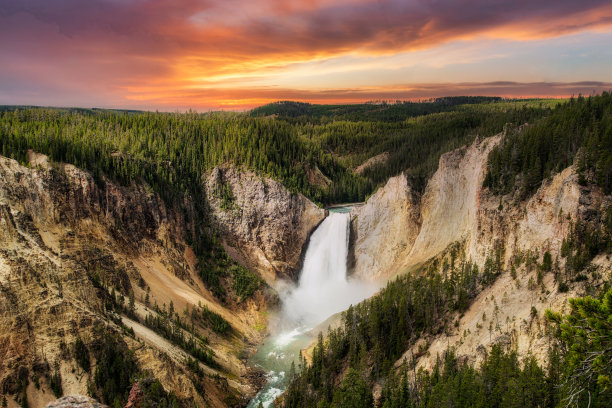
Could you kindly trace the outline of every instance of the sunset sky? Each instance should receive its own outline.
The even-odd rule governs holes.
[[[240,110],[277,100],[298,100],[316,103],[357,102],[379,99],[415,99],[449,95],[556,96],[612,90],[612,0],[121,0],[0,0],[0,104],[16,104],[171,110],[197,109],[202,112],[213,109]]]

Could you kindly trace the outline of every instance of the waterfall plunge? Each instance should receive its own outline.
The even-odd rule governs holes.
[[[350,213],[332,212],[311,235],[299,281],[298,286],[283,296],[283,320],[285,327],[306,327],[310,328],[320,323],[330,316],[345,309],[372,294],[376,288],[355,279],[347,279],[347,260],[349,241]]]
[[[350,215],[346,212],[332,212],[311,235],[298,285],[281,290],[282,308],[274,335],[260,348],[251,361],[267,371],[268,383],[249,404],[247,408],[256,408],[261,402],[265,408],[270,407],[275,398],[281,394],[286,386],[286,374],[290,368],[292,362],[296,362],[301,349],[307,346],[313,339],[308,331],[334,314],[340,312],[357,303],[374,293],[379,287],[346,277],[349,239]]]

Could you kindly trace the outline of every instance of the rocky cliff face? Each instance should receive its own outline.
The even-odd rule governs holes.
[[[354,208],[351,212],[351,244],[354,264],[352,269],[352,273],[368,280],[375,280],[390,276],[397,270],[398,262],[403,261],[412,248],[420,227],[420,216],[418,198],[413,192],[404,174],[392,178],[372,196],[368,200],[365,205]]]
[[[260,341],[266,326],[266,300],[260,292],[239,305],[222,303],[209,292],[198,275],[196,257],[184,238],[193,230],[193,203],[186,203],[182,211],[173,211],[145,185],[123,187],[108,181],[96,183],[90,174],[73,166],[49,163],[46,157],[30,153],[30,167],[23,167],[13,160],[0,157],[0,396],[7,396],[10,407],[25,391],[31,407],[43,406],[55,398],[50,391],[50,381],[56,367],[62,379],[63,394],[86,394],[93,371],[83,372],[76,364],[71,350],[76,338],[82,338],[87,346],[95,342],[96,326],[117,333],[133,351],[141,368],[153,372],[167,390],[175,393],[180,400],[191,401],[201,406],[222,407],[239,403],[255,392],[250,379],[253,375],[243,359],[251,345]],[[235,253],[261,270],[289,274],[299,263],[300,250],[310,231],[324,216],[323,212],[301,196],[289,193],[279,184],[231,171],[227,179],[244,211],[235,206],[228,212],[215,207],[217,196],[211,197],[216,223],[228,245],[245,242],[248,249]],[[166,309],[171,303],[178,315],[186,319],[205,306],[228,321],[234,335],[221,335],[200,322],[199,326],[215,354],[216,368],[199,364],[205,375],[197,378],[185,365],[188,353],[143,324],[146,315],[156,315],[153,305]],[[108,309],[111,293],[128,308],[128,297],[133,298],[135,317],[120,316]],[[256,205],[256,212],[248,212],[250,205]]]
[[[531,354],[545,361],[548,341],[543,313],[546,308],[559,309],[565,307],[568,298],[581,294],[588,288],[602,284],[602,279],[611,275],[612,269],[609,260],[601,257],[594,261],[587,281],[573,286],[566,292],[560,292],[551,272],[539,277],[534,263],[541,262],[543,253],[547,250],[560,269],[564,262],[560,255],[562,243],[573,222],[588,220],[610,202],[597,188],[580,187],[574,167],[570,167],[546,181],[536,193],[525,202],[507,195],[501,198],[482,188],[488,154],[503,136],[497,135],[443,155],[440,159],[438,170],[430,180],[421,199],[410,194],[410,188],[401,176],[392,179],[360,208],[353,211],[352,226],[355,230],[354,257],[354,273],[367,279],[388,279],[396,273],[402,273],[434,258],[444,257],[451,245],[459,245],[462,259],[476,263],[482,269],[487,259],[499,255],[503,272],[493,285],[484,289],[464,314],[456,316],[457,325],[446,333],[422,340],[403,356],[409,360],[416,356],[418,365],[431,369],[437,356],[450,346],[455,347],[459,356],[477,363],[492,343],[502,343],[516,350],[520,356]],[[532,258],[532,266],[516,266],[513,278],[510,269],[518,260]]]
[[[501,139],[501,134],[481,141],[476,140],[471,146],[461,148],[442,155],[439,161],[438,169],[428,183],[421,201],[421,209],[422,225],[413,247],[405,263],[406,266],[424,261],[439,253],[452,243],[468,238],[476,221],[487,159],[490,151]]]
[[[453,242],[466,242],[467,256],[478,264],[483,264],[487,256],[493,253],[496,247],[503,247],[505,265],[515,252],[547,247],[553,256],[557,255],[563,239],[568,231],[570,221],[597,209],[603,198],[600,193],[578,186],[574,167],[570,167],[546,182],[535,195],[525,202],[517,203],[510,197],[499,198],[488,193],[482,186],[489,152],[501,139],[501,134],[445,154],[440,159],[438,170],[430,180],[421,199],[412,192],[404,175],[393,178],[361,207],[352,211],[352,226],[355,231],[354,255],[355,259],[354,273],[367,279],[385,279],[396,273],[400,273],[439,254]]]
[[[390,179],[386,185],[371,196],[363,207],[352,210],[352,227],[355,231],[354,256],[355,262],[353,270],[355,274],[370,280],[384,280],[397,273],[401,273],[439,253],[452,243],[468,238],[476,221],[484,172],[489,151],[499,142],[501,134],[481,142],[477,141],[472,145],[444,154],[440,159],[438,169],[430,180],[422,197],[413,193],[405,174]]]
[[[289,192],[280,182],[260,177],[251,172],[240,171],[230,166],[214,168],[206,177],[205,184],[213,221],[229,253],[245,265],[259,272],[268,282],[273,283],[276,278],[296,278],[301,265],[301,256],[310,234],[325,217],[325,210],[318,207],[301,194]]]

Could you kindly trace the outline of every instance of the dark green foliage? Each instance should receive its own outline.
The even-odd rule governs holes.
[[[124,406],[126,402],[133,380],[139,371],[136,359],[133,352],[130,350],[120,336],[103,327],[99,327],[96,340],[94,352],[96,359],[96,366],[94,371],[92,395],[107,405],[116,406]]]
[[[577,161],[581,184],[591,181],[602,187],[606,193],[612,192],[612,94],[605,92],[599,96],[572,98],[567,104],[560,104],[545,118],[522,130],[512,132],[505,137],[501,144],[491,151],[484,186],[489,187],[495,194],[505,194],[516,191],[522,199],[527,197],[537,190],[542,180],[564,169],[573,163],[578,153],[581,152]]]
[[[120,336],[107,327],[101,325],[94,327],[94,341],[89,345],[96,360],[94,372],[88,389],[91,396],[114,408],[125,407],[131,388],[137,380],[142,397],[139,401],[140,407],[154,407],[175,408],[183,406],[174,394],[166,392],[159,381],[149,372],[141,371],[133,351],[129,349],[127,345]]]
[[[373,408],[374,404],[373,396],[369,386],[363,378],[360,373],[353,369],[349,369],[344,377],[340,386],[334,393],[334,395],[331,406],[335,408]]]
[[[186,365],[188,369],[195,373],[200,379],[204,376],[204,372],[202,368],[200,366],[198,360],[192,358],[188,356],[185,361],[185,365]]]
[[[582,298],[570,299],[570,314],[564,316],[550,311],[546,311],[547,318],[558,326],[559,331],[558,335],[566,348],[565,360],[566,364],[565,370],[564,395],[568,405],[600,407],[608,406],[612,396],[612,286],[598,299],[589,296]]]
[[[237,264],[230,268],[233,276],[233,288],[241,302],[252,296],[256,290],[258,290],[262,284],[261,279],[251,271]]]
[[[546,272],[550,272],[552,269],[552,257],[549,251],[546,251],[543,256],[542,265],[541,264],[541,269]]]
[[[569,234],[563,241],[561,251],[561,256],[566,258],[566,278],[572,280],[580,280],[579,272],[583,271],[596,256],[601,253],[610,253],[612,250],[612,226],[610,222],[612,211],[612,205],[600,211],[589,221],[583,221],[579,219],[571,225]]]
[[[214,296],[223,301],[226,295],[226,291],[220,279],[227,276],[223,265],[225,262],[222,256],[216,257],[216,255],[200,256],[197,265],[199,274],[208,289],[212,292]],[[220,266],[219,261],[224,262]]]
[[[226,211],[234,210],[235,206],[235,198],[231,189],[230,185],[226,183],[222,183],[216,186],[214,193],[215,197],[221,199],[221,208]]]
[[[73,348],[74,357],[79,366],[86,372],[89,372],[90,368],[90,360],[89,351],[87,347],[83,341],[79,336],[75,341]]]
[[[148,376],[138,379],[138,385],[143,397],[139,402],[138,408],[176,408],[181,407],[180,401],[178,399],[172,392],[168,393],[157,379]]]
[[[228,321],[223,318],[222,316],[215,312],[210,310],[208,307],[204,306],[201,313],[202,318],[207,326],[217,333],[224,334],[231,330],[231,326]]]
[[[331,404],[334,397],[335,378],[341,375],[345,363],[364,374],[367,381],[373,381],[387,374],[394,363],[401,355],[419,336],[429,333],[437,333],[447,324],[446,319],[451,311],[465,309],[470,301],[480,290],[482,278],[476,266],[467,262],[463,262],[456,268],[452,268],[446,279],[438,272],[436,266],[432,265],[429,269],[402,276],[391,282],[376,296],[348,309],[343,315],[344,325],[329,332],[325,342],[321,334],[312,354],[312,364],[308,365],[302,362],[302,372],[291,381],[286,396],[286,407],[307,407],[314,406],[321,401]]]
[[[306,122],[323,122],[331,120],[364,121],[399,122],[403,121],[409,118],[428,114],[444,112],[454,109],[461,105],[486,103],[502,101],[500,97],[457,96],[459,97],[450,97],[436,98],[429,101],[421,102],[399,101],[395,103],[384,102],[347,105],[314,105],[307,103],[288,101],[280,101],[253,109],[250,114],[257,117],[275,115],[285,118],[291,118],[297,121]]]
[[[226,287],[232,290],[241,302],[250,297],[264,284],[259,277],[230,258],[216,239],[212,239],[207,245],[208,249],[205,255],[199,257],[198,266],[199,274],[209,290],[210,289],[214,296],[223,301],[226,301],[227,291]],[[225,281],[230,281],[232,286],[224,285]]]
[[[533,357],[528,358],[521,366],[514,352],[504,352],[500,346],[494,346],[486,357],[479,369],[475,369],[468,365],[459,363],[452,350],[447,351],[442,362],[438,361],[432,372],[420,371],[414,375],[405,368],[398,374],[393,370],[388,377],[382,392],[381,401],[383,408],[415,407],[480,407],[484,408],[543,407],[546,399],[545,388],[547,376]]]
[[[51,390],[52,390],[56,398],[60,398],[63,394],[62,381],[61,375],[59,371],[59,364],[56,362],[54,370],[50,377],[49,381]]]
[[[217,367],[218,365],[214,359],[214,352],[206,345],[207,339],[199,335],[194,328],[190,327],[182,320],[178,314],[158,310],[156,314],[150,314],[145,317],[144,324],[148,327],[172,342],[184,350],[199,361],[211,367]]]

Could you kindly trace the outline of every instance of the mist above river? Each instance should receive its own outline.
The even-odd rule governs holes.
[[[256,408],[260,402],[266,408],[285,390],[287,378],[292,362],[298,363],[300,351],[314,341],[310,331],[331,316],[348,308],[351,304],[355,304],[374,294],[380,288],[374,284],[347,277],[347,259],[349,247],[350,215],[347,208],[331,210],[329,215],[311,235],[298,284],[288,283],[281,287],[277,287],[282,303],[281,311],[271,322],[274,327],[271,335],[252,358],[252,362],[266,371],[268,380],[266,385],[249,404],[248,408]]]
[[[305,255],[302,271],[297,286],[290,286],[281,292],[282,308],[279,329],[286,330],[298,327],[311,328],[319,324],[332,315],[347,309],[352,304],[357,303],[373,294],[379,288],[373,284],[356,279],[347,278],[347,259],[349,247],[350,213],[332,212],[311,235],[309,244]]]

